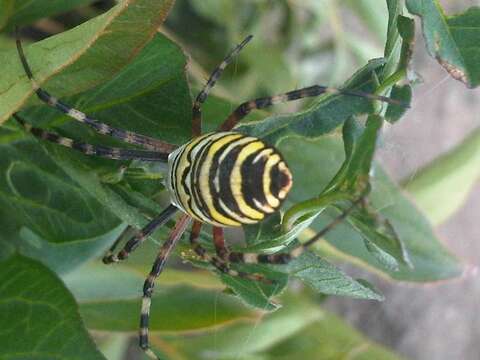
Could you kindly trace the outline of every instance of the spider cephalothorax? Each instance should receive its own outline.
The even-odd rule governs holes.
[[[17,40],[17,49],[26,74],[33,83],[36,94],[42,101],[73,119],[84,123],[100,134],[111,136],[127,143],[140,146],[144,150],[116,148],[94,145],[63,137],[51,132],[31,126],[15,113],[14,118],[28,131],[38,138],[52,142],[80,151],[85,154],[117,160],[138,160],[169,163],[167,186],[171,195],[171,204],[126,243],[121,251],[114,253],[120,239],[115,242],[103,259],[104,263],[117,262],[126,258],[151,234],[175,215],[179,209],[184,213],[179,219],[161,249],[144,284],[140,323],[140,346],[153,360],[158,358],[149,347],[148,336],[148,326],[151,298],[155,280],[160,274],[170,253],[194,218],[190,239],[193,250],[203,260],[211,263],[216,270],[230,275],[266,282],[262,275],[241,272],[230,268],[229,262],[270,263],[284,263],[300,254],[345,217],[360,200],[353,202],[351,206],[318,234],[289,253],[281,253],[266,255],[230,252],[224,240],[222,227],[256,223],[277,210],[287,195],[292,185],[292,176],[286,163],[278,151],[257,138],[246,136],[232,130],[251,110],[265,108],[275,104],[328,93],[358,96],[399,105],[395,100],[358,91],[337,89],[316,85],[269,97],[259,98],[242,103],[221,125],[217,132],[201,135],[201,106],[224,69],[252,37],[248,36],[243,42],[236,46],[213,72],[207,83],[195,100],[192,111],[193,140],[179,147],[151,137],[109,126],[58,100],[36,84],[19,40]],[[217,255],[211,255],[198,242],[201,226],[205,223],[213,225],[213,237]]]

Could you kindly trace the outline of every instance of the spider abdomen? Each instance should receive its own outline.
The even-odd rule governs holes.
[[[169,156],[169,170],[167,186],[171,194],[172,202],[183,211],[200,221],[218,226],[239,226],[243,224],[251,224],[261,221],[266,215],[275,211],[285,198],[292,185],[292,177],[287,165],[277,150],[257,138],[243,135],[235,132],[217,132],[206,134],[196,138],[179,148]]]

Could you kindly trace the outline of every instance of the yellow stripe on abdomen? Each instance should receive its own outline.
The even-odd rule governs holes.
[[[255,141],[245,146],[239,153],[232,171],[230,181],[230,185],[232,193],[234,198],[237,203],[240,210],[244,215],[248,217],[259,221],[264,218],[264,214],[251,207],[245,202],[244,195],[242,191],[242,183],[241,166],[248,156],[255,153],[259,151],[265,147],[264,143],[260,141]]]
[[[223,225],[232,226],[241,226],[240,222],[234,220],[224,216],[218,212],[214,205],[211,192],[210,193],[209,177],[213,159],[215,155],[222,147],[230,142],[243,137],[243,135],[233,133],[224,137],[215,141],[211,146],[208,154],[205,160],[201,165],[200,176],[199,175],[200,183],[200,188],[201,196],[207,206],[207,209],[211,216],[212,220]]]

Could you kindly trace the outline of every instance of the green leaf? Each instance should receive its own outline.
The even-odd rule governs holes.
[[[323,316],[318,320],[303,329],[297,333],[272,347],[267,353],[265,359],[345,359],[368,360],[374,359],[391,360],[398,360],[401,358],[379,345],[374,343],[369,340],[338,317],[333,314],[323,311]]]
[[[434,160],[434,161],[418,171],[413,178],[409,178],[404,184],[405,189],[413,196],[418,206],[426,215],[432,223],[436,225],[440,224],[446,220],[461,207],[465,201],[467,196],[480,177],[480,128],[470,134],[462,143],[447,153]]]
[[[2,20],[0,17],[0,30],[6,28],[6,30],[10,30],[15,26],[19,26],[29,24],[39,19],[59,14],[93,2],[93,0],[50,0],[47,2],[40,0],[32,0],[28,1],[18,0],[3,0],[3,5],[0,0],[0,8],[3,11],[7,10],[2,24]]]
[[[140,227],[148,221],[134,206],[143,205],[152,213],[161,211],[160,205],[128,188],[134,185],[122,182],[115,184],[104,183],[107,173],[118,171],[119,163],[89,158],[72,150],[32,139],[17,141],[20,136],[31,137],[18,131],[3,130],[1,134],[4,145],[0,145],[4,155],[0,161],[0,167],[6,175],[0,188],[0,201],[7,210],[1,221],[28,227],[34,234],[25,238],[22,247],[27,254],[39,256],[56,270],[66,271],[79,261],[69,262],[67,253],[55,261],[57,251],[39,239],[63,244],[55,247],[72,254],[83,255],[82,261],[96,255],[112,242],[115,235],[114,230],[119,224],[118,218]],[[173,141],[185,141],[191,131],[184,124],[189,123],[189,113],[184,109],[190,106],[190,97],[183,72],[185,58],[178,47],[161,35],[157,35],[133,62],[124,68],[116,78],[105,84],[70,98],[73,104],[89,112],[101,111],[100,117],[121,127],[129,127]],[[59,112],[42,105],[30,108],[23,112],[27,120],[41,125],[54,124],[65,134],[78,139],[89,138],[100,143],[115,143],[110,140],[91,135],[83,126],[72,121],[65,123],[66,118]],[[166,62],[160,69],[155,68],[159,62]],[[155,185],[157,190],[162,187],[157,179]],[[36,185],[34,189],[30,185],[32,180]],[[162,119],[157,116],[162,111]]]
[[[27,228],[22,228],[19,235],[21,239],[15,244],[18,252],[26,256],[36,259],[40,261],[58,274],[62,274],[70,272],[90,259],[104,254],[109,246],[121,233],[124,226],[120,225],[112,230],[100,236],[84,239],[73,240],[69,242],[55,243],[51,243],[46,241]]]
[[[130,62],[153,36],[171,8],[174,0],[131,0],[122,1],[108,12],[89,21],[69,31],[28,46],[26,53],[38,83],[54,90],[56,95],[61,97],[67,94],[74,94],[99,84],[117,74],[124,66]],[[0,53],[0,61],[4,72],[0,82],[0,123],[4,122],[13,112],[19,109],[33,92],[32,84],[27,78],[21,66],[16,49]]]
[[[0,219],[2,226],[15,224],[18,232],[21,226],[27,227],[38,236],[48,242],[55,243],[64,243],[101,236],[115,227],[119,225],[119,221],[101,206],[98,201],[86,193],[53,162],[42,147],[34,140],[10,142],[11,132],[1,131],[5,136],[7,143],[0,145],[2,156],[0,160],[0,169],[4,175],[0,180],[0,203],[3,209],[3,215]]]
[[[255,324],[238,324],[216,331],[189,338],[176,336],[170,337],[162,337],[162,342],[157,344],[167,344],[163,349],[169,349],[180,358],[213,358],[225,360],[246,360],[259,359],[263,360],[284,359],[378,359],[393,360],[399,358],[379,345],[371,342],[336,316],[322,309],[317,303],[307,300],[308,294],[298,292],[292,295],[282,297],[282,301],[286,306],[276,312],[268,314]]]
[[[366,249],[388,270],[393,271],[398,271],[398,264],[402,263],[407,266],[412,267],[408,252],[403,242],[398,236],[389,222],[385,220],[381,222],[378,214],[375,214],[374,210],[366,211],[367,209],[363,208],[348,217],[348,221],[362,236],[365,242]]]
[[[248,252],[261,251],[276,252],[280,251],[297,238],[300,233],[311,225],[317,215],[315,214],[295,223],[289,230],[285,231],[282,226],[280,211],[268,217],[263,221],[257,224],[248,226],[244,226],[245,240],[247,244],[247,248],[242,248],[242,251],[250,251]]]
[[[174,347],[180,354],[184,354],[185,358],[192,359],[197,358],[199,354],[204,354],[204,357],[209,358],[229,359],[248,358],[249,355],[262,352],[267,350],[279,342],[287,339],[322,317],[322,312],[318,306],[310,304],[304,301],[300,301],[295,304],[290,303],[288,307],[283,307],[275,312],[268,314],[254,324],[239,324],[217,331],[203,334],[187,339],[184,337],[162,337],[163,341],[167,341],[169,345]]]
[[[225,274],[220,274],[220,277],[223,283],[229,287],[245,304],[263,311],[276,311],[280,306],[278,303],[272,300],[273,297],[281,293],[286,287],[288,278],[277,271],[272,270],[265,266],[250,264],[249,265],[237,266],[242,270],[246,270],[250,273],[255,273],[264,275],[266,279],[273,281],[272,284],[265,284],[260,281],[256,281],[239,277],[230,276]]]
[[[73,293],[80,305],[80,312],[88,328],[97,330],[114,331],[137,331],[140,314],[142,287],[147,274],[142,275],[131,267],[125,266],[115,268],[97,264],[89,264],[68,275],[64,279],[68,287]],[[210,328],[214,328],[240,321],[252,321],[259,317],[257,313],[246,308],[234,297],[221,293],[221,289],[203,289],[197,286],[187,285],[185,281],[180,280],[177,273],[177,283],[166,282],[163,276],[158,279],[152,300],[150,331],[175,332],[185,332],[205,330]],[[201,278],[197,277],[200,286],[203,282]],[[184,278],[188,277],[190,273],[183,273]],[[166,278],[170,277],[167,270]]]
[[[0,326],[2,330],[0,334],[0,358],[5,359],[80,359],[105,359],[97,350],[95,345],[88,335],[79,316],[74,299],[58,278],[49,270],[37,262],[22,256],[16,255],[0,263],[1,270],[0,275]]]
[[[398,32],[402,39],[402,43],[400,56],[399,60],[398,69],[406,69],[409,67],[413,54],[413,50],[415,39],[415,24],[414,20],[404,16],[398,16],[397,23]]]
[[[298,203],[286,212],[285,221],[287,226],[308,211],[317,211],[328,205],[335,205],[335,201],[342,200],[341,196],[335,196],[336,192],[352,201],[364,195],[370,186],[367,182],[369,177],[378,134],[383,123],[383,119],[376,115],[371,115],[367,120],[365,127],[360,126],[354,119],[348,119],[343,128],[343,133],[345,152],[345,160],[337,173],[317,198],[311,199]],[[407,265],[411,266],[404,244],[387,221],[381,221],[373,209],[367,206],[367,201],[363,200],[363,204],[359,204],[360,209],[346,218],[363,237],[367,248],[388,270],[394,270],[398,268],[397,262],[402,262]],[[341,212],[346,211],[342,207],[338,207]]]
[[[372,115],[368,117],[363,133],[354,144],[354,148],[350,159],[347,159],[348,163],[346,174],[346,180],[350,187],[354,186],[357,181],[361,180],[361,177],[367,177],[370,171],[375,151],[377,138],[383,124],[383,119],[377,115]]]
[[[410,68],[410,63],[412,58],[415,39],[415,25],[413,19],[412,19],[399,15],[397,17],[397,29],[402,41],[396,71],[391,77],[393,82],[397,82],[396,76],[401,77],[406,77],[411,81],[415,79],[415,76]],[[410,104],[412,97],[412,88],[410,84],[400,85],[395,84],[392,88],[390,95],[390,97],[401,102],[403,104]],[[394,123],[400,119],[404,115],[408,108],[401,106],[397,106],[389,104],[384,118],[390,123]]]
[[[7,23],[9,19],[9,18],[13,12],[14,4],[14,0],[0,0],[0,9],[2,9],[2,11],[0,14],[0,30],[4,28]]]
[[[345,224],[340,224],[336,228],[326,235],[326,239],[342,253],[350,255],[347,260],[359,262],[350,256],[359,258],[362,262],[396,279],[415,281],[432,281],[450,278],[458,276],[462,270],[458,260],[445,250],[436,236],[430,224],[411,202],[387,176],[379,166],[375,165],[373,169],[373,176],[371,180],[372,191],[369,197],[372,206],[384,218],[390,222],[409,253],[413,268],[400,264],[398,272],[386,271],[368,251],[365,247],[363,239],[357,231]],[[280,149],[290,165],[294,178],[294,183],[289,200],[297,202],[310,197],[312,193],[321,189],[329,182],[340,167],[344,157],[343,147],[338,136],[329,136],[306,142],[301,139],[286,139],[280,144]],[[320,230],[338,214],[326,210],[318,218],[312,227],[316,231]],[[294,176],[301,173],[308,168],[308,177]],[[311,231],[308,236],[313,236],[315,232]]]
[[[443,9],[437,0],[407,0],[406,4],[410,13],[420,16],[422,19],[422,27],[427,49],[430,55],[435,58],[444,69],[455,79],[464,83],[469,87],[474,88],[480,84],[480,47],[478,39],[480,38],[480,7],[471,7],[463,13],[458,15],[450,16],[445,15]]]
[[[387,37],[384,50],[384,55],[388,62],[389,63],[386,76],[390,75],[392,69],[396,68],[396,63],[398,60],[398,53],[400,38],[397,23],[398,25],[398,20],[402,13],[403,7],[401,1],[397,0],[386,0],[388,11]]]
[[[405,85],[401,86],[395,85],[392,89],[390,96],[391,98],[399,101],[405,104],[410,104],[412,99],[412,87],[409,85]],[[392,124],[396,122],[406,113],[407,109],[399,106],[389,105],[385,114],[385,120]]]
[[[286,266],[287,272],[293,276],[299,278],[317,292],[330,295],[340,295],[363,299],[383,300],[384,298],[379,292],[356,281],[326,261],[311,252],[306,252],[289,262]]]

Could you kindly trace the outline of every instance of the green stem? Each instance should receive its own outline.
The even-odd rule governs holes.
[[[406,70],[404,69],[400,69],[395,72],[382,82],[375,92],[375,95],[383,94],[385,90],[393,86],[402,80],[406,77]]]
[[[310,199],[296,204],[286,211],[283,220],[283,225],[284,231],[290,230],[297,221],[302,217],[308,214],[321,211],[327,206],[337,201],[344,200],[348,200],[353,197],[349,194],[341,192],[333,192],[335,193],[325,194],[320,196],[316,198]]]

